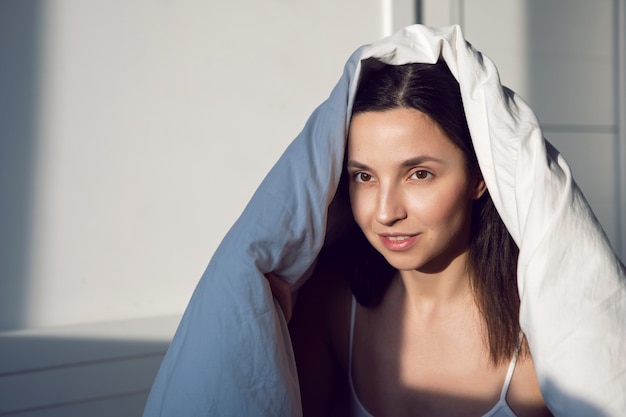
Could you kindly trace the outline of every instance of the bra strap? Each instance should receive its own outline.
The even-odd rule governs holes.
[[[501,392],[500,399],[502,401],[506,401],[506,397],[515,368],[521,346],[522,341],[524,336],[520,333],[519,340],[516,349],[509,365],[504,384]]]

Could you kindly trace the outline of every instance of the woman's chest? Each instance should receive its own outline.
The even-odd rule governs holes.
[[[356,318],[352,331],[352,348],[348,359],[354,388],[362,404],[374,416],[428,415],[483,416],[499,401],[509,365],[493,366],[480,333],[480,327],[470,320],[462,325],[455,323],[434,328],[403,325],[400,321],[378,320],[370,315]]]

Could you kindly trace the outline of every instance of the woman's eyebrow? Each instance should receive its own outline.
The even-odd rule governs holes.
[[[419,156],[417,157],[411,158],[407,160],[406,160],[399,165],[402,167],[409,168],[416,165],[419,165],[426,162],[433,162],[442,164],[445,162],[441,159],[430,156]]]
[[[366,165],[353,160],[348,160],[346,164],[346,166],[352,168],[362,170],[370,170],[370,167]]]
[[[433,162],[443,164],[444,162],[443,160],[435,157],[424,155],[426,156],[418,156],[404,161],[400,163],[400,167],[407,168],[422,164],[426,162]],[[369,166],[354,160],[348,160],[345,167],[361,170],[372,170]]]

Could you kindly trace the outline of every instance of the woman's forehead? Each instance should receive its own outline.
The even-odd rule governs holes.
[[[388,155],[396,153],[415,152],[446,153],[458,148],[439,125],[427,115],[415,109],[397,108],[390,110],[361,113],[353,117],[349,130],[348,141],[348,154],[354,155],[368,152],[381,153]]]

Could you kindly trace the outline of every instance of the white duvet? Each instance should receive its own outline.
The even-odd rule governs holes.
[[[374,56],[388,63],[435,62],[441,54],[459,82],[468,123],[484,177],[498,211],[520,249],[518,279],[521,301],[520,322],[529,342],[543,396],[550,410],[557,416],[626,416],[626,274],[574,181],[565,160],[544,139],[532,110],[515,94],[501,85],[494,64],[465,41],[459,26],[437,29],[414,25],[378,42],[361,48],[350,57],[342,77],[330,96],[312,115],[307,124],[267,176],[214,255],[196,289],[160,369],[145,409],[145,416],[301,416],[297,375],[286,323],[273,298],[264,274],[273,271],[297,287],[306,277],[325,239],[328,207],[339,181],[349,113],[362,59]]]

